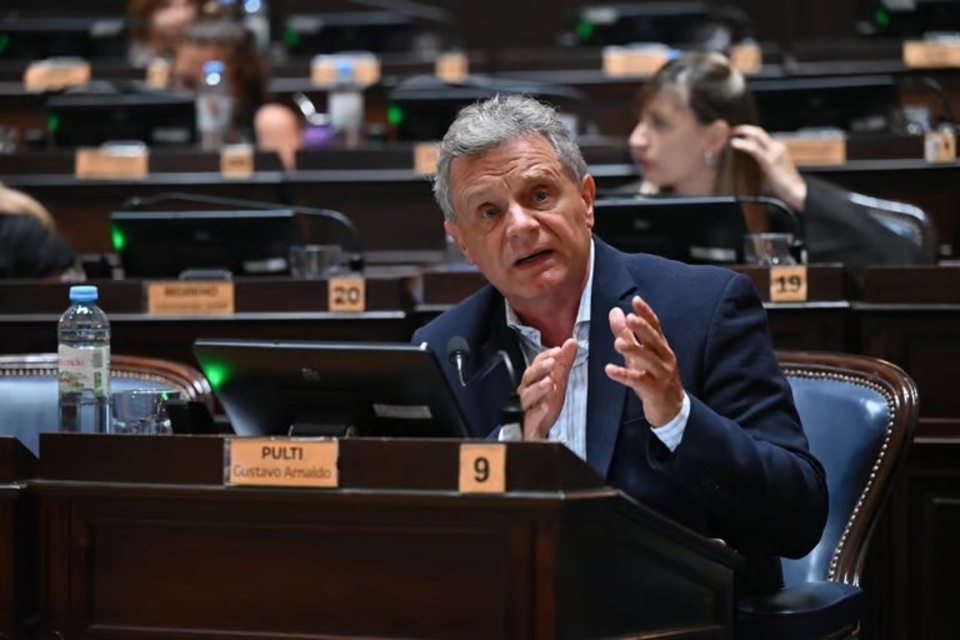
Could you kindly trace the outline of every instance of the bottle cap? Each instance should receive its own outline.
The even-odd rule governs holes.
[[[224,74],[225,66],[223,62],[218,60],[212,60],[205,63],[202,68],[204,76],[211,74]]]
[[[71,287],[69,292],[70,302],[79,303],[93,302],[98,300],[98,290],[97,286],[89,285],[77,285]]]

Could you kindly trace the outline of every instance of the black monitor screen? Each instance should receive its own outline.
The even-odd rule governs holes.
[[[55,146],[62,147],[97,146],[112,141],[139,141],[151,147],[174,147],[195,145],[197,140],[195,99],[189,95],[176,93],[143,91],[131,93],[107,92],[70,92],[52,97],[47,102],[48,122]]]
[[[595,231],[599,237],[618,249],[630,253],[648,253],[689,263],[724,264],[743,263],[744,236],[748,233],[740,203],[733,197],[683,198],[664,197],[660,198],[637,198],[598,200],[595,204]]]
[[[201,339],[194,343],[194,353],[201,369],[210,382],[236,434],[243,436],[342,435],[345,430],[360,436],[393,437],[468,437],[467,424],[435,354],[427,347],[401,343],[328,342],[281,342]]]
[[[576,12],[573,32],[575,44],[591,46],[606,46],[629,45],[639,43],[660,43],[678,47],[698,44],[704,42],[706,30],[712,22],[710,6],[705,2],[668,1],[626,4],[594,5],[581,8]]]
[[[15,15],[0,19],[0,59],[37,61],[53,57],[77,57],[89,60],[110,58],[115,59],[126,59],[128,42],[126,24],[122,18],[60,17],[27,17]]]
[[[399,141],[428,141],[441,140],[461,109],[476,102],[502,95],[525,95],[553,105],[563,114],[568,114],[571,129],[575,132],[582,94],[565,86],[479,76],[472,76],[463,84],[448,84],[432,76],[416,76],[405,81],[389,94],[388,117]]]
[[[813,128],[834,128],[849,132],[894,133],[897,125],[900,95],[896,82],[889,76],[849,76],[755,81],[750,83],[761,125],[770,132],[790,132]]]
[[[175,279],[187,270],[225,270],[234,275],[261,276],[275,276],[289,274],[289,248],[302,242],[299,221],[295,213],[288,210],[243,210],[239,211],[181,211],[173,212],[131,211],[111,213],[111,239],[127,278],[154,278]]]
[[[348,12],[300,15],[292,15],[287,18],[284,33],[284,44],[291,53],[302,55],[331,54],[345,52],[399,53],[412,51],[421,28],[413,18],[396,12],[380,11]]]

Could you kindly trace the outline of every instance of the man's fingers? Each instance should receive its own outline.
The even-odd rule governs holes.
[[[526,411],[547,399],[550,395],[556,391],[556,385],[550,376],[546,376],[533,384],[522,388],[519,394],[522,408]]]
[[[658,317],[649,305],[643,299],[638,296],[634,296],[632,303],[634,313],[642,318],[644,318],[657,333],[662,333],[661,325]]]

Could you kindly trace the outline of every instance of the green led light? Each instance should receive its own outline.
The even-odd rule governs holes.
[[[593,24],[591,22],[584,20],[580,20],[576,26],[576,32],[581,41],[589,40],[594,34],[595,29]]]
[[[0,54],[2,54],[7,48],[9,44],[10,40],[9,35],[5,34],[0,34]]]
[[[891,18],[889,13],[886,9],[882,7],[878,7],[875,12],[874,17],[877,25],[885,28],[889,26],[891,22]]]
[[[396,105],[389,105],[387,114],[388,122],[392,127],[397,127],[403,122],[404,116],[402,108]]]
[[[60,117],[55,113],[50,113],[47,120],[48,131],[55,134],[58,130],[60,125]]]
[[[214,391],[220,389],[230,376],[230,370],[226,365],[215,363],[207,363],[203,368],[206,377]]]
[[[127,243],[126,238],[122,231],[117,227],[113,226],[111,229],[111,238],[114,249],[118,253],[122,252]]]
[[[300,32],[295,29],[289,28],[284,31],[283,40],[285,44],[288,49],[293,49],[299,44],[300,40]]]

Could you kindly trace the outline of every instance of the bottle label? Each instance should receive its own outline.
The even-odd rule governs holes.
[[[82,348],[60,345],[58,349],[59,375],[59,389],[61,393],[73,393],[91,390],[98,396],[109,396],[110,347]]]

